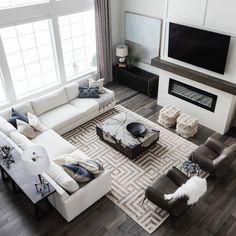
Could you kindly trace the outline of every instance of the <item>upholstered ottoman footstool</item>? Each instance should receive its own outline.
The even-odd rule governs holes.
[[[158,123],[162,126],[166,128],[173,127],[176,123],[176,121],[180,114],[180,110],[174,106],[168,105],[164,107],[160,110],[159,118],[158,119]]]
[[[176,132],[180,135],[185,138],[193,137],[197,132],[198,128],[198,120],[195,118],[194,118],[187,114],[181,114],[177,119],[177,121]]]

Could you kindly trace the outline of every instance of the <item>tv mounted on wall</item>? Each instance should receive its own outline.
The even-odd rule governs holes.
[[[168,57],[170,57],[187,63],[207,69],[221,74],[224,74],[227,57],[230,41],[230,36],[208,31],[173,23],[169,23],[169,38]]]

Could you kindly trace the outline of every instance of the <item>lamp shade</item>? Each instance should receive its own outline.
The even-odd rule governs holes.
[[[119,57],[124,57],[128,56],[128,46],[126,45],[118,45],[116,48],[116,56]]]
[[[47,170],[50,165],[50,161],[47,153],[45,149],[46,148],[44,148],[40,146],[33,146],[28,148],[22,153],[21,157],[23,161],[23,166],[26,174],[31,175],[37,175],[41,174]]]

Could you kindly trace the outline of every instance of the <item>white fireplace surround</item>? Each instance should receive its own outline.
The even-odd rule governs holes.
[[[172,73],[160,69],[159,77],[159,81],[158,96],[157,103],[162,106],[168,105],[170,104],[180,108],[182,112],[198,118],[199,123],[209,128],[222,134],[226,133],[232,125],[233,121],[235,117],[236,107],[236,100],[235,96],[211,87],[202,84]],[[168,93],[169,83],[170,78],[200,89],[218,96],[214,112],[205,109],[191,103],[180,98],[174,96]]]

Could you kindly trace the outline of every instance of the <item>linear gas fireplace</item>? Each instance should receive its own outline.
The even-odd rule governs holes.
[[[191,86],[181,82],[175,80],[170,78],[169,81],[169,86],[168,93],[179,98],[189,102],[203,108],[213,112],[215,111],[216,102],[217,100],[217,96],[215,95]]]

